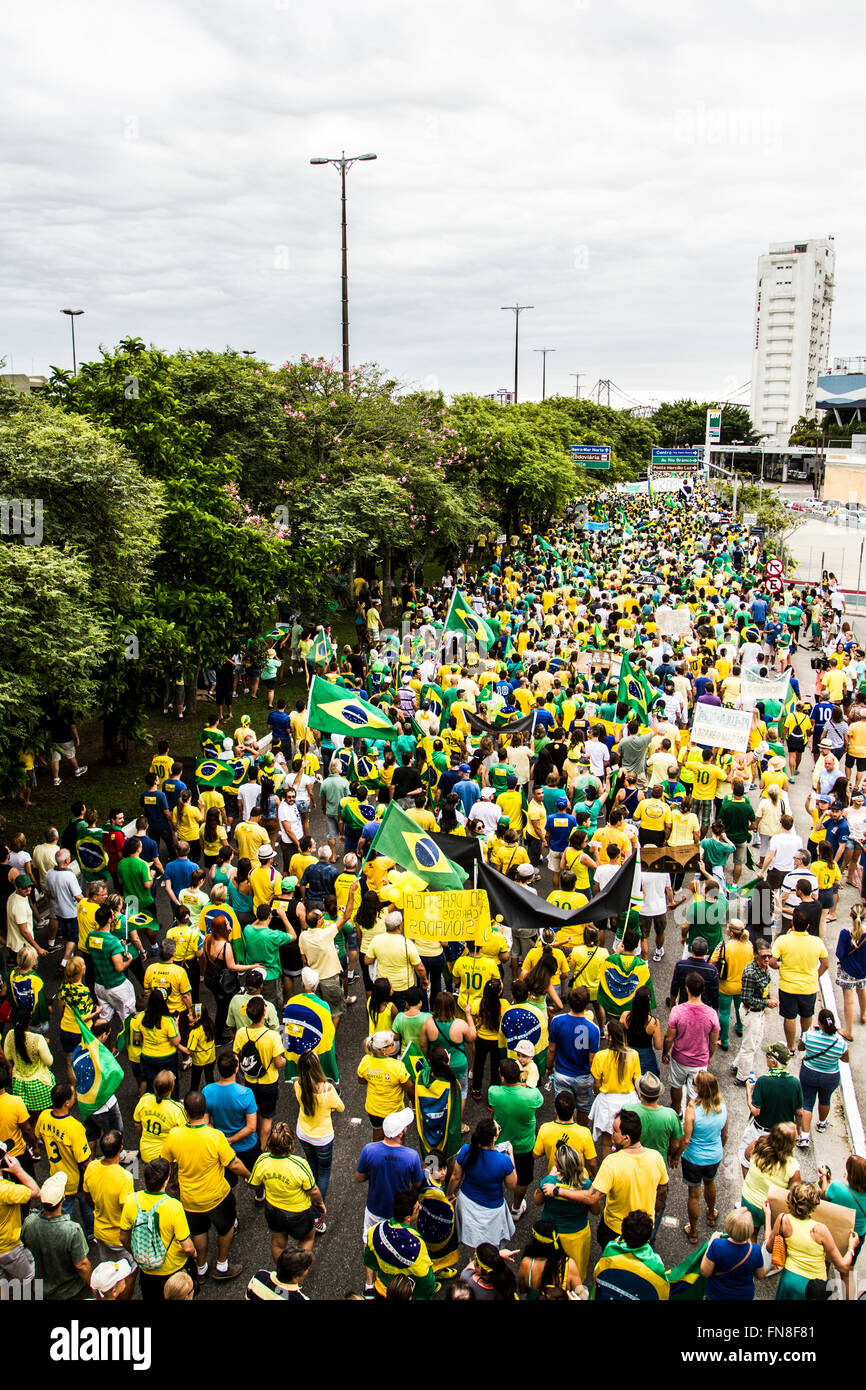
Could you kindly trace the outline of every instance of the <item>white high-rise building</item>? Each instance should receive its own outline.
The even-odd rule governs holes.
[[[814,416],[817,376],[827,371],[835,270],[834,238],[772,245],[758,261],[751,399],[752,424],[759,435],[785,439],[800,416]]]

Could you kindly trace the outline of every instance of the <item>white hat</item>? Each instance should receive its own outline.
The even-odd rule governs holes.
[[[266,845],[258,849],[258,857],[260,861],[268,861],[275,857],[275,851],[272,846]]]
[[[61,1170],[50,1176],[42,1185],[40,1191],[40,1198],[45,1206],[52,1207],[59,1205],[65,1197],[67,1184],[67,1174]]]
[[[380,1050],[388,1048],[392,1046],[396,1040],[395,1034],[389,1030],[379,1030],[372,1035],[372,1047],[376,1050]]]
[[[383,1125],[383,1131],[386,1138],[394,1139],[406,1131],[414,1119],[414,1112],[407,1107],[384,1118]]]
[[[118,1261],[108,1261],[100,1263],[94,1270],[91,1277],[91,1287],[96,1293],[106,1294],[119,1283],[128,1278],[133,1272],[133,1265],[124,1259]]]
[[[481,789],[481,795],[482,799],[492,799],[495,794],[495,789],[491,787],[485,787]]]
[[[536,871],[532,864],[527,863],[518,865],[516,871],[517,877],[527,879],[536,877],[535,876]]]
[[[527,1039],[521,1039],[515,1046],[515,1053],[521,1056],[533,1058],[534,1054],[534,1049],[532,1043]]]
[[[320,977],[318,973],[310,967],[303,967],[301,973],[302,983],[306,991],[313,992],[318,987]]]

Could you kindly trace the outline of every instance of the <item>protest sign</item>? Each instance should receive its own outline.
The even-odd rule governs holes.
[[[405,892],[403,909],[404,929],[407,938],[432,944],[473,939],[482,942],[491,926],[490,908],[486,891],[469,889],[454,891],[430,892]]]
[[[682,636],[690,630],[692,625],[692,617],[689,608],[673,608],[668,605],[661,605],[656,611],[655,618],[658,636]]]
[[[771,701],[782,706],[787,696],[790,679],[790,670],[782,676],[763,678],[752,668],[748,668],[742,672],[740,696],[743,709],[751,711],[758,701]]]
[[[690,740],[693,745],[723,748],[728,750],[744,752],[748,750],[752,719],[751,712],[698,703],[695,708]]]

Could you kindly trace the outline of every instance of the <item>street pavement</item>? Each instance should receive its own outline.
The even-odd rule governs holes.
[[[327,1232],[316,1240],[314,1265],[304,1288],[313,1299],[342,1299],[349,1290],[362,1291],[364,1281],[361,1254],[365,1186],[354,1181],[357,1160],[364,1144],[370,1140],[370,1128],[363,1107],[364,1093],[355,1075],[367,1030],[362,987],[357,1005],[349,1009],[338,1032],[337,1050],[345,1114],[335,1116],[336,1139],[332,1180],[327,1199]],[[738,1043],[732,1027],[730,1052],[717,1051],[710,1068],[718,1077],[730,1119],[726,1153],[718,1174],[718,1208],[722,1225],[726,1213],[738,1204],[742,1177],[737,1155],[740,1136],[748,1121],[744,1089],[735,1084],[730,1072]],[[263,1215],[254,1209],[250,1192],[238,1184],[239,1229],[232,1250],[232,1259],[243,1262],[243,1277],[228,1283],[203,1282],[202,1299],[232,1301],[242,1298],[247,1279],[259,1268],[270,1267],[270,1241]],[[834,1174],[842,1174],[849,1147],[840,1098],[835,1094],[829,1131],[814,1135],[812,1149],[798,1152],[804,1179],[816,1179],[818,1163],[829,1163]],[[682,1228],[687,1218],[685,1185],[679,1168],[671,1171],[666,1214],[655,1245],[669,1268],[679,1262],[690,1249]],[[663,1029],[668,1015],[664,1005],[673,968],[678,958],[679,927],[669,919],[666,958],[651,968]],[[803,808],[812,768],[811,754],[804,755],[804,771],[791,792],[798,830],[803,834],[808,820]],[[132,1115],[138,1094],[130,1077],[122,1085],[119,1098],[130,1149],[135,1143]],[[861,1097],[866,1056],[866,1028],[858,1029],[851,1055]],[[534,1208],[530,1188],[528,1211],[518,1225],[510,1247],[519,1248],[528,1240]],[[798,653],[796,665],[804,694],[811,694],[815,684],[807,653]],[[277,1117],[295,1122],[297,1108],[290,1085],[283,1086]],[[768,1016],[764,1042],[784,1040],[781,1024],[774,1010]],[[856,891],[847,887],[842,889],[838,924],[845,922]],[[467,1101],[465,1120],[471,1126],[487,1113],[485,1105]],[[774,1298],[775,1281],[757,1282],[757,1298]],[[547,1093],[537,1121],[553,1118],[552,1093]],[[62,1074],[62,1054],[54,1018],[52,1044]],[[552,886],[549,872],[545,867],[538,888],[544,897]],[[839,924],[829,925],[827,943],[832,958]],[[160,917],[166,925],[169,920],[164,894],[160,893]],[[701,1240],[710,1234],[703,1210],[699,1229]],[[315,815],[312,831],[324,833],[323,817]],[[536,1180],[543,1175],[543,1162],[536,1161]],[[506,994],[510,995],[510,970],[506,967]],[[49,977],[49,991],[53,993],[58,981]],[[48,1173],[44,1162],[39,1169],[40,1178]],[[183,1077],[180,1089],[185,1093],[189,1082]],[[760,1076],[765,1064],[761,1058],[757,1070]],[[841,1017],[841,997],[837,989],[838,1008]],[[662,1067],[663,1083],[667,1083],[666,1068]],[[594,1243],[592,1261],[599,1255]]]

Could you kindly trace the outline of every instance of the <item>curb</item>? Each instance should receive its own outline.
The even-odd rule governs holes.
[[[856,1095],[850,1063],[840,1062],[839,1067],[841,1080],[840,1084],[846,1125],[852,1150],[857,1156],[866,1157],[866,1135]],[[820,990],[824,1006],[836,1015],[838,1008],[828,970],[820,979]]]

